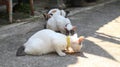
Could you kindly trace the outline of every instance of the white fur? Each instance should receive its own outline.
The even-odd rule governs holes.
[[[64,34],[66,33],[65,26],[67,23],[66,29],[69,31],[73,29],[73,27],[70,20],[69,19],[62,16],[57,13],[54,13],[52,17],[48,19],[47,23],[46,27],[47,25],[47,29],[50,29],[55,31],[59,31]]]
[[[66,12],[64,10],[60,10],[56,8],[57,9],[52,9],[47,13],[49,14],[53,14],[53,15],[56,14],[60,15],[64,17],[66,16]],[[54,13],[53,12],[53,11],[57,11]]]
[[[59,33],[57,33],[53,31],[48,29],[44,29],[44,30],[39,31],[30,37],[27,42],[24,44],[25,50],[24,51],[25,53],[27,53],[27,54],[32,54],[32,55],[42,55],[42,54],[46,54],[51,52],[57,52],[59,56],[65,56],[66,54],[64,52],[61,51],[66,49],[67,46],[66,36],[62,34]],[[77,48],[78,48],[77,50],[76,50],[76,47],[73,47],[76,51],[80,51],[80,48],[78,48],[78,47],[80,47],[78,44],[74,43],[78,41],[73,41],[72,38],[75,39],[75,38],[71,37],[71,45],[75,46],[74,45],[78,45]],[[77,38],[76,40],[78,40]],[[72,42],[74,42],[73,44]]]

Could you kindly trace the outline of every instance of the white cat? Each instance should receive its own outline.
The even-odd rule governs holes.
[[[17,50],[16,56],[23,56],[27,54],[34,55],[39,55],[46,54],[52,52],[58,52],[56,53],[60,56],[64,56],[67,54],[62,51],[65,50],[67,46],[68,42],[67,40],[68,40],[66,35],[59,33],[57,33],[53,31],[48,29],[44,29],[44,30],[39,31],[30,37],[26,43],[21,47]],[[70,46],[68,46],[72,48],[74,52],[79,52],[82,46],[81,43],[83,40],[83,38],[78,38],[75,34],[74,36],[70,36]]]
[[[64,10],[56,9],[51,9],[48,13],[48,14],[52,14],[56,13],[64,17],[66,16],[66,12]]]
[[[65,18],[65,17],[60,15],[59,12],[55,12],[51,18],[49,18],[46,24],[47,24],[46,27],[48,29],[54,30],[55,31],[59,31],[64,34],[68,35],[69,34],[74,34],[74,32],[76,28],[75,26],[72,26],[71,21],[70,22],[69,18]]]
[[[44,13],[43,15],[45,19],[46,20],[47,20],[52,17],[53,14],[56,13],[64,17],[68,17],[67,16],[69,12],[69,11],[62,10],[55,8],[56,9],[52,9],[46,14]]]

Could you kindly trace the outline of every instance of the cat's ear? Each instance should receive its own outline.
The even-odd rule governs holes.
[[[80,43],[85,39],[84,36],[80,36],[78,39],[78,43]]]
[[[46,13],[43,13],[43,16],[46,17]]]
[[[72,37],[77,38],[78,38],[78,34],[76,33],[72,35]]]
[[[46,13],[45,13],[43,13],[43,15],[46,21],[48,18]]]
[[[76,26],[72,26],[74,27],[71,29],[75,31],[77,28]]]
[[[46,21],[47,20],[51,17],[49,14],[43,13],[43,15]]]

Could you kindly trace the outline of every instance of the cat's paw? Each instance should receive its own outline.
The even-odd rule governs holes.
[[[67,54],[63,53],[59,53],[59,56],[65,56]]]

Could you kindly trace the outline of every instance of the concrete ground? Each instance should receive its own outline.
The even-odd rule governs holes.
[[[0,67],[120,67],[120,1],[116,1],[109,4],[104,5],[92,8],[93,9],[85,10],[81,11],[81,9],[79,8],[72,8],[70,15],[69,15],[73,25],[77,26],[77,31],[80,36],[85,36],[86,39],[85,40],[83,43],[83,47],[80,53],[77,53],[72,55],[68,55],[64,57],[61,57],[54,53],[49,54],[40,56],[28,56],[30,55],[20,57],[16,57],[15,55],[18,48],[19,47],[33,34],[37,31],[43,29],[43,24],[44,26],[45,22],[43,18],[41,18],[31,21],[26,22],[18,23],[13,24],[4,26],[0,28]]]

